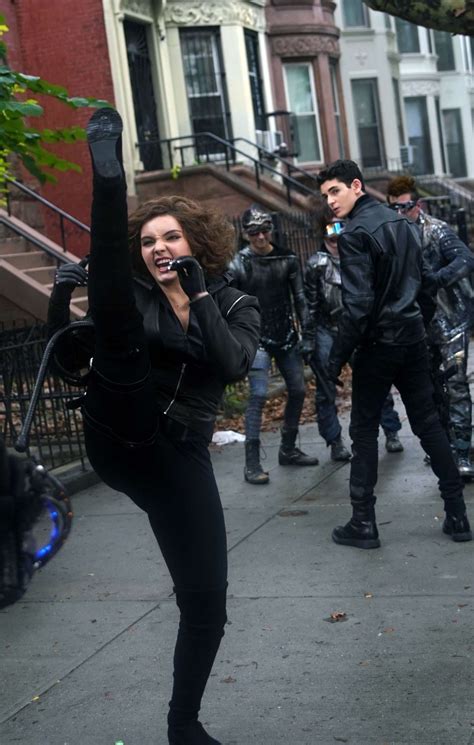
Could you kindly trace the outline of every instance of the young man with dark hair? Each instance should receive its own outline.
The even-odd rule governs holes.
[[[455,453],[459,472],[462,477],[468,479],[474,478],[474,468],[470,456],[472,425],[472,403],[467,375],[467,367],[470,333],[472,325],[472,288],[469,276],[474,269],[474,255],[447,223],[424,212],[415,179],[408,175],[402,175],[390,180],[387,190],[387,200],[390,207],[416,224],[420,230],[423,255],[435,275],[438,287],[435,315],[428,328],[428,342],[446,370],[455,365],[456,372],[447,379],[449,406],[449,424],[451,444]]]
[[[423,260],[418,230],[408,219],[382,205],[365,193],[363,176],[355,162],[340,159],[321,171],[318,178],[321,193],[337,218],[345,221],[345,229],[338,241],[341,266],[343,311],[340,317],[338,335],[333,345],[327,369],[330,379],[337,382],[343,365],[353,356],[352,401],[350,432],[353,443],[349,493],[354,514],[347,524],[334,529],[332,536],[336,543],[365,549],[378,547],[380,543],[376,521],[374,488],[377,481],[378,455],[377,438],[383,402],[393,384],[397,387],[405,405],[412,430],[431,459],[431,466],[438,479],[446,514],[442,530],[456,541],[473,540],[463,496],[463,484],[452,455],[447,435],[441,424],[434,400],[424,323],[436,310],[432,298],[436,282]]]

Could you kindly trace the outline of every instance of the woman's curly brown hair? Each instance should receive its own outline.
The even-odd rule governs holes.
[[[210,276],[222,274],[226,269],[234,254],[235,232],[233,226],[227,217],[217,210],[207,207],[191,199],[180,196],[170,196],[151,199],[143,204],[129,216],[128,225],[129,246],[131,252],[133,269],[139,274],[148,277],[149,274],[141,255],[141,230],[146,223],[158,216],[167,215],[173,216],[178,222],[189,244],[193,255],[199,262],[206,274]]]

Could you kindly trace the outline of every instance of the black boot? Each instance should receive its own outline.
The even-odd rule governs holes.
[[[397,432],[385,432],[386,437],[386,441],[385,445],[387,453],[396,453],[403,452],[404,448],[398,436]]]
[[[188,723],[172,725],[168,726],[168,735],[169,745],[221,745],[221,743],[207,734],[200,722],[194,720]]]
[[[445,502],[446,516],[442,526],[443,533],[450,535],[453,541],[458,542],[472,541],[472,533],[466,511],[464,500],[458,501],[449,505],[449,500]]]
[[[342,462],[351,460],[351,454],[344,442],[340,434],[334,441],[330,443],[331,451],[331,459],[334,461],[340,461]]]
[[[95,175],[105,179],[120,177],[124,175],[122,163],[121,135],[123,127],[121,117],[116,110],[109,108],[103,108],[94,112],[86,126],[87,137]]]
[[[281,442],[278,457],[280,466],[281,465],[314,466],[319,464],[319,459],[314,456],[308,456],[298,448],[295,445],[298,429],[286,429],[283,427],[281,431]]]
[[[474,479],[474,465],[471,461],[470,456],[470,449],[469,447],[465,449],[458,449],[455,453],[455,458],[460,476],[464,479],[469,481]]]
[[[332,533],[332,538],[335,543],[365,549],[376,548],[380,546],[380,542],[375,517],[374,507],[358,506],[353,505],[353,516],[345,526],[337,526]]]
[[[260,441],[257,439],[250,439],[245,441],[245,459],[244,478],[248,483],[256,485],[263,485],[269,483],[269,474],[263,470],[260,461]]]

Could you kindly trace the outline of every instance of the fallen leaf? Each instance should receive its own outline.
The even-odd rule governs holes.
[[[364,593],[364,597],[367,598],[372,598],[373,596],[373,594],[369,592],[365,592],[367,593]]]
[[[236,682],[236,679],[230,675],[229,675],[220,682],[227,683],[227,684]]]
[[[332,613],[331,613],[330,617],[323,620],[333,623],[346,621],[347,619],[347,614],[344,612],[340,611],[336,611]]]

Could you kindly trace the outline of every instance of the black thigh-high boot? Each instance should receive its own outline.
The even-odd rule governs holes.
[[[135,445],[145,443],[153,436],[157,421],[149,377],[150,365],[142,318],[135,304],[131,262],[128,244],[126,185],[121,158],[121,139],[122,123],[119,115],[114,109],[100,109],[94,113],[87,127],[87,133],[93,168],[93,196],[91,216],[91,247],[88,285],[89,307],[94,324],[96,340],[92,369],[83,411],[88,424],[111,436]]]
[[[168,736],[170,745],[219,745],[218,741],[208,735],[198,720],[198,715],[204,690],[212,668],[224,631],[226,620],[226,589],[210,591],[176,591],[177,603],[181,613],[178,635],[174,655],[174,683],[168,718]]]

